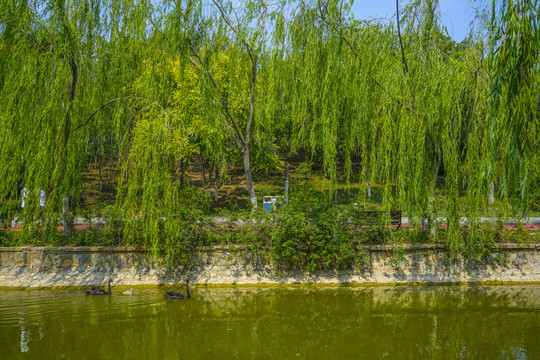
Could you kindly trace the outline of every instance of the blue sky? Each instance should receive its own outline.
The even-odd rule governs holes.
[[[474,16],[474,10],[471,6],[469,0],[439,0],[442,22],[447,28],[450,36],[456,41],[462,41],[469,33],[469,25]],[[354,4],[352,9],[357,19],[367,19],[373,17],[381,17],[395,20],[396,0],[355,0]],[[404,5],[406,1],[400,1],[400,8]]]

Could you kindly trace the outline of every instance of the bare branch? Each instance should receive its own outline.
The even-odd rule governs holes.
[[[212,0],[212,1],[221,13],[223,19],[239,39],[243,39],[241,41],[245,47],[251,60],[253,64],[256,64],[256,60],[252,52],[252,50],[248,43],[244,40],[239,32],[232,24],[229,18],[225,12],[225,11],[217,1],[218,0]]]
[[[225,117],[221,111],[219,111],[219,113],[223,120],[227,130],[229,134],[232,138],[235,143],[240,150],[243,151],[243,144],[239,142],[238,138],[235,135],[228,122]],[[212,99],[212,103],[216,108],[217,106],[217,105],[214,99]]]
[[[190,61],[196,69],[198,71],[202,71],[202,70],[193,59],[190,55],[189,58]]]
[[[55,56],[54,52],[49,48],[47,48],[38,41],[32,34],[32,33],[24,31],[24,29],[18,27],[14,24],[9,22],[4,22],[6,25],[16,29],[18,31],[27,37],[36,45],[42,50],[46,52],[48,52]]]
[[[126,97],[118,98],[110,100],[98,108],[94,111],[92,113],[87,119],[85,122],[77,126],[73,131],[75,131],[89,124],[93,118],[96,114],[98,112],[110,104],[115,102],[132,98],[132,96],[128,96]]]
[[[249,102],[250,112],[248,121],[246,125],[246,139],[248,143],[249,143],[250,139],[250,134],[251,126],[254,115],[254,104],[255,90],[257,71],[256,67],[256,63],[253,64],[252,73],[251,85],[250,94],[250,100]],[[250,144],[245,143],[246,146]]]
[[[323,13],[323,9],[328,16],[328,8],[326,4],[322,1],[318,0],[319,4],[320,5],[318,9],[319,11],[319,15],[322,21],[327,24],[330,28],[342,37],[343,41],[345,41],[348,46],[353,53],[354,55],[358,57],[358,53],[357,53],[355,48],[353,47],[351,43],[345,35],[341,33],[342,32],[327,20]]]
[[[254,118],[254,107],[255,91],[257,75],[257,60],[251,48],[247,42],[233,25],[225,11],[221,5],[217,0],[211,0],[218,9],[223,19],[229,27],[241,41],[246,49],[252,64],[252,71],[250,91],[250,96],[249,105],[250,111],[248,120],[246,126],[245,139],[241,139],[246,149],[249,147],[251,126]],[[263,3],[265,16],[264,15],[259,34],[263,35],[265,28],[265,24],[267,9]],[[231,118],[238,134],[241,136],[236,123],[232,117]]]

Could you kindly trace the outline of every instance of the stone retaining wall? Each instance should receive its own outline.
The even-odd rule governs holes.
[[[214,246],[202,250],[189,266],[166,267],[157,259],[153,261],[148,259],[145,251],[127,248],[89,247],[40,247],[0,248],[0,287],[55,287],[103,285],[107,277],[113,277],[115,285],[154,285],[182,283],[188,277],[198,284],[218,285],[295,284],[385,284],[408,283],[522,283],[540,283],[540,244],[526,246],[513,244],[499,245],[485,258],[478,260],[460,258],[450,261],[447,250],[441,245],[403,246],[400,250],[388,245],[366,246],[359,265],[341,269],[330,269],[309,273],[302,271],[281,271],[260,256],[255,256],[246,248],[236,248],[234,252],[223,246]]]

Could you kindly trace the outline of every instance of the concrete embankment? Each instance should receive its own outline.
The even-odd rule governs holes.
[[[331,268],[313,272],[281,269],[268,260],[251,252],[249,248],[216,246],[203,248],[193,257],[187,266],[166,266],[159,258],[149,259],[145,250],[127,248],[91,247],[38,247],[0,248],[0,288],[61,287],[103,285],[106,278],[112,277],[116,285],[156,285],[184,283],[186,276],[199,284],[216,285],[358,284],[457,283],[540,283],[540,244],[525,245],[513,244],[502,244],[493,249],[487,256],[477,259],[468,259],[461,257],[450,259],[448,250],[442,245],[405,245],[397,248],[389,245],[365,246],[360,250],[357,265],[336,269]]]

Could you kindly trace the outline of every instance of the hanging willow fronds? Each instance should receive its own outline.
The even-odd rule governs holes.
[[[309,149],[315,162],[319,160],[335,191],[341,171],[347,182],[360,181],[362,190],[374,183],[381,185],[384,210],[403,209],[412,220],[428,219],[431,226],[438,215],[447,217],[449,247],[456,252],[464,246],[459,223],[465,215],[476,229],[490,188],[499,188],[501,200],[521,199],[525,204],[532,160],[538,150],[539,92],[538,78],[540,50],[538,0],[506,1],[492,8],[492,27],[484,33],[456,45],[438,21],[438,0],[412,1],[399,12],[399,29],[397,22],[359,21],[352,14],[350,1],[318,0],[274,4],[252,0],[235,10],[231,3],[216,0],[209,4],[194,0],[154,2],[130,0],[22,2],[9,0],[0,3],[0,162],[0,189],[4,221],[14,214],[10,204],[25,186],[34,199],[21,213],[28,226],[40,215],[47,229],[55,228],[63,196],[68,196],[76,206],[84,206],[79,199],[83,187],[82,175],[92,160],[105,155],[123,170],[118,184],[116,209],[126,224],[126,242],[150,244],[155,250],[161,245],[164,228],[168,234],[179,233],[190,217],[181,209],[195,209],[188,204],[200,205],[183,186],[183,174],[194,153],[223,170],[229,161],[245,167],[250,198],[255,196],[254,184],[250,185],[251,168],[268,170],[299,149]],[[35,199],[39,190],[46,191],[48,204],[42,214]],[[438,195],[443,194],[446,201],[439,204]]]
[[[528,176],[531,158],[536,152],[535,140],[537,136],[533,130],[537,128],[540,99],[540,84],[539,80],[540,62],[540,3],[535,0],[504,1],[499,7],[493,1],[492,8],[490,47],[491,54],[489,62],[492,78],[489,96],[491,104],[490,118],[492,123],[491,136],[502,145],[501,158],[505,165],[503,190],[512,201],[513,206],[524,203],[524,215],[527,211],[527,200]],[[498,156],[494,155],[492,162],[498,160]]]

